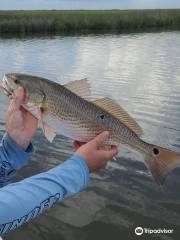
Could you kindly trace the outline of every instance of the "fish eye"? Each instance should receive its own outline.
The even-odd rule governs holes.
[[[101,114],[100,117],[102,120],[103,120],[105,116],[103,115],[105,114]]]
[[[153,151],[154,155],[159,155],[159,149],[155,148],[153,148]]]
[[[16,78],[14,81],[15,84],[18,84],[19,82]]]

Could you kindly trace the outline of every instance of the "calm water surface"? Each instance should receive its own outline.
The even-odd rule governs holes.
[[[77,79],[87,77],[91,83],[92,93],[95,98],[106,96],[112,97],[120,103],[137,120],[144,130],[143,139],[180,152],[180,32],[167,32],[165,33],[153,33],[118,35],[67,37],[12,39],[0,39],[0,79],[7,72],[18,72],[39,75],[53,80],[62,84]],[[61,239],[65,240],[74,239],[83,240],[98,239],[135,239],[134,231],[135,227],[140,226],[150,228],[165,228],[174,229],[174,233],[165,236],[155,235],[148,239],[177,239],[180,232],[180,195],[179,184],[165,190],[157,187],[143,164],[142,156],[122,146],[118,159],[110,164],[107,169],[92,175],[91,186],[85,191],[56,206],[43,216],[13,232],[6,237],[7,240],[32,239]],[[52,144],[48,143],[39,129],[34,141],[36,152],[29,164],[21,170],[15,180],[21,179],[49,169],[59,164],[72,154],[71,141],[59,135]],[[0,133],[2,137],[5,127],[5,115],[4,111],[7,107],[8,101],[1,92],[0,97]],[[146,235],[146,239],[151,236]]]

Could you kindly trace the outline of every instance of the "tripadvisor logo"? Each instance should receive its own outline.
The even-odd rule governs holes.
[[[138,235],[142,235],[143,233],[143,228],[141,227],[136,227],[135,230],[135,234]]]
[[[152,229],[148,228],[136,227],[135,230],[135,234],[141,236],[139,235],[146,234],[170,234],[174,232],[174,230],[172,229],[158,228],[160,229]]]

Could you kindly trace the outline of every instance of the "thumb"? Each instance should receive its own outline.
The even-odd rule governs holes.
[[[109,132],[107,131],[105,131],[103,132],[94,138],[91,142],[92,145],[94,145],[94,147],[98,147],[102,145],[108,138],[109,136]]]
[[[13,108],[14,110],[18,110],[22,104],[24,100],[24,91],[23,87],[19,87],[17,90],[16,96],[13,98],[12,102]]]

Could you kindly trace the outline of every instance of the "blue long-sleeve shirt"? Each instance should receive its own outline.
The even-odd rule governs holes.
[[[31,144],[25,152],[6,134],[4,137],[0,146],[0,183],[2,187],[0,190],[0,237],[12,230],[27,222],[44,212],[57,202],[62,200],[66,197],[76,193],[85,188],[89,183],[89,170],[85,161],[77,156],[73,156],[62,164],[48,171],[31,177],[16,183],[7,185],[16,172],[27,163],[34,150],[32,144]]]

